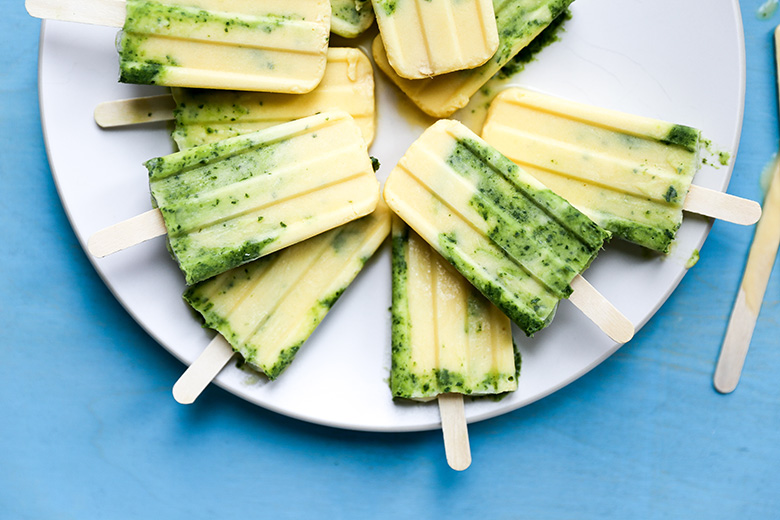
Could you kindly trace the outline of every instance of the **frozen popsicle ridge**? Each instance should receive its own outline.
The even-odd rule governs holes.
[[[373,211],[379,198],[378,183],[360,131],[349,115],[343,112],[328,112],[146,161],[152,196],[163,218],[171,252],[184,272],[188,285],[200,281],[365,215]],[[128,246],[139,235],[131,233],[128,239],[115,238],[123,245]],[[125,227],[112,228],[121,235]],[[111,231],[103,231],[99,236],[111,235]]]
[[[185,2],[142,0],[127,0],[127,14],[118,42],[121,82],[206,88],[250,90],[293,93],[309,92],[316,87],[324,74],[330,26],[330,3],[325,0],[302,0],[255,2],[247,0],[234,0],[228,4],[213,0],[189,0]]]
[[[499,40],[498,49],[487,62],[475,68],[452,72],[425,79],[408,79],[397,74],[390,63],[382,37],[378,36],[372,43],[372,52],[375,62],[382,72],[407,95],[412,102],[429,115],[440,118],[447,117],[466,105],[471,97],[492,77],[556,18],[566,10],[573,0],[525,0],[521,2],[510,0],[494,0],[493,3]]]
[[[511,88],[501,92],[493,101],[482,131],[482,137],[525,170],[603,227],[621,238],[664,253],[668,252],[683,219],[683,209],[740,223],[753,223],[760,212],[757,203],[690,185],[699,166],[700,131],[695,128],[584,104],[521,88]]]
[[[382,243],[390,231],[390,212],[383,202],[371,214],[190,287],[184,292],[184,299],[204,317],[205,325],[218,331],[228,347],[241,355],[247,364],[273,380],[291,363],[297,352]],[[202,363],[200,357],[193,365],[204,366],[192,374],[184,373],[180,394],[194,399],[230,358],[226,354]]]
[[[513,391],[517,388],[517,369],[509,319],[483,296],[445,260],[397,217],[393,223],[392,366],[390,384],[393,396],[407,399],[428,400],[443,394],[487,395]]]
[[[449,264],[399,218],[393,218],[393,239],[392,262],[392,341],[390,386],[393,397],[420,400],[437,399],[440,410],[446,457],[450,467],[461,472],[471,464],[471,457],[463,397],[503,393],[516,390],[518,370],[510,320],[483,296]]]
[[[377,0],[376,18],[390,65],[399,76],[410,79],[420,79],[479,66],[488,61],[498,48],[498,35],[493,7],[491,0],[408,0],[400,2],[393,0]]]
[[[571,295],[571,280],[590,265],[609,234],[559,196],[530,176],[458,122],[442,120],[430,127],[409,149],[388,178],[384,192],[388,205],[490,300],[529,335],[549,324],[559,300]]]
[[[172,86],[296,93],[309,92],[317,86],[324,73],[330,30],[331,7],[329,0],[270,0],[259,2],[248,0],[184,0],[180,1],[130,0],[119,2],[107,0],[65,1],[27,0],[27,9],[33,16],[119,27],[123,28],[117,39],[121,82]]]
[[[340,110],[348,112],[359,126],[367,145],[373,142],[376,127],[373,69],[369,58],[357,48],[329,48],[326,71],[321,82],[313,91],[305,94],[286,94],[206,89],[172,88],[172,95],[166,95],[106,102],[99,104],[95,110],[95,121],[104,128],[173,119],[177,122],[172,136],[180,149],[184,149],[255,131],[296,119],[327,111]]]
[[[375,109],[373,68],[367,56],[360,49],[346,48],[330,48],[328,52],[327,66],[321,83],[310,93],[296,95],[269,93],[203,90],[174,88],[172,92],[176,103],[175,115],[176,127],[172,135],[181,149],[238,135],[314,114],[334,110],[342,110],[350,114],[359,126],[368,145],[373,141],[375,130]]]

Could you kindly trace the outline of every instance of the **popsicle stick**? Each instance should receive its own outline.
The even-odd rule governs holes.
[[[683,210],[741,225],[751,225],[757,222],[761,215],[761,207],[757,202],[699,186],[691,185],[683,206]]]
[[[90,253],[94,256],[101,258],[127,248],[167,233],[161,212],[155,208],[144,213],[103,229],[95,233],[89,238],[87,246]]]
[[[471,457],[467,426],[464,407],[463,395],[454,393],[440,394],[437,398],[441,417],[444,442],[447,461],[451,468],[458,471],[463,471],[471,465]]]
[[[173,120],[174,116],[173,111],[176,106],[174,99],[170,94],[103,102],[97,105],[94,111],[94,119],[101,128],[108,128],[143,123]]]
[[[126,4],[124,0],[26,0],[25,5],[28,13],[32,16],[37,18],[81,23],[121,28],[124,24],[126,13]]]
[[[720,393],[729,393],[734,391],[739,381],[747,353],[780,243],[780,161],[775,167],[763,208],[763,214],[756,228],[755,236],[750,248],[742,282],[732,312],[717,363],[713,379],[714,388]]]
[[[202,392],[234,356],[235,352],[227,341],[221,334],[217,334],[197,359],[190,365],[173,386],[172,392],[175,400],[181,404],[192,404]]]
[[[633,324],[587,281],[581,275],[577,275],[570,284],[574,291],[569,297],[570,301],[612,339],[620,343],[625,343],[633,337],[635,330]]]

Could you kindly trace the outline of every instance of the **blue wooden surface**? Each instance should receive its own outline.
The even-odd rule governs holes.
[[[470,425],[474,465],[464,473],[451,472],[444,462],[440,431],[411,434],[357,433],[310,425],[262,410],[216,388],[210,388],[193,408],[177,405],[169,394],[183,367],[148,337],[117,303],[95,273],[75,239],[58,198],[48,166],[39,121],[37,97],[37,53],[40,22],[29,17],[19,0],[6,7],[0,26],[0,183],[0,313],[4,326],[0,344],[0,518],[221,518],[329,516],[336,518],[387,518],[401,516],[510,519],[609,518],[780,518],[780,275],[773,273],[741,382],[735,394],[722,397],[711,388],[711,377],[753,230],[716,222],[699,260],[661,310],[630,344],[582,379],[543,401],[493,420]],[[759,175],[779,147],[772,33],[780,18],[758,19],[759,0],[742,3],[747,52],[747,96],[743,135],[729,192],[760,200]]]

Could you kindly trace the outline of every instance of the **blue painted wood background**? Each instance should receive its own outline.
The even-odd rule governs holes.
[[[582,379],[550,397],[518,411],[470,427],[474,464],[464,474],[450,471],[444,461],[440,432],[405,434],[367,434],[314,426],[261,410],[217,388],[210,388],[193,408],[175,404],[169,390],[183,367],[143,332],[113,298],[89,264],[70,229],[51,178],[41,133],[37,99],[37,55],[40,22],[27,15],[20,0],[6,6],[0,25],[0,289],[0,482],[0,519],[82,518],[226,518],[277,517],[388,518],[392,517],[580,519],[635,518],[780,519],[780,273],[772,276],[740,386],[734,394],[722,397],[711,388],[711,376],[753,231],[717,222],[696,264],[663,308],[630,344]],[[729,193],[761,200],[760,174],[779,146],[772,33],[780,14],[761,21],[758,0],[742,3],[747,53],[747,96],[743,135]]]

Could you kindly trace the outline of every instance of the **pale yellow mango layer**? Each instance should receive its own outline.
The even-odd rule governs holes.
[[[583,104],[519,88],[502,91],[492,102],[481,136],[521,167],[602,226],[622,238],[656,250],[666,252],[682,221],[682,208],[692,180],[698,168],[699,131],[685,126]]]
[[[350,114],[360,128],[367,145],[371,145],[375,132],[375,106],[373,68],[367,56],[357,48],[330,48],[328,52],[327,66],[322,81],[313,91],[305,94],[286,94],[173,88],[172,93],[177,105],[174,113],[176,125],[173,137],[180,149],[184,149],[255,131],[281,123],[332,110],[342,110]]]
[[[370,213],[377,205],[379,186],[359,128],[346,112],[329,112],[278,125],[256,132],[196,147],[147,162],[152,194],[165,220],[171,249],[190,284],[210,277]]]
[[[425,79],[408,79],[400,76],[394,69],[390,62],[381,37],[375,39],[372,46],[372,54],[379,69],[423,111],[432,116],[441,118],[449,116],[466,105],[471,97],[495,74],[571,4],[573,0],[493,0],[494,9],[499,38],[499,48],[487,62],[476,68],[454,72]]]
[[[498,47],[498,36],[492,0],[374,0],[375,14],[389,64],[399,76],[409,79],[421,79],[479,66],[492,57]]]
[[[207,325],[222,334],[247,363],[273,380],[288,366],[299,349],[319,324],[342,293],[347,288],[390,232],[390,212],[384,203],[380,203],[374,212],[367,216],[321,234],[251,263],[234,269],[190,288],[184,294],[185,299],[204,316]]]
[[[569,296],[571,280],[589,265],[609,235],[584,215],[488,145],[457,121],[441,120],[431,127],[410,147],[385,182],[384,197],[388,206],[525,332],[530,335],[546,326],[552,318],[558,301]]]
[[[266,0],[259,2],[252,0],[128,0],[126,20],[118,42],[120,57],[120,82],[154,84],[172,86],[295,93],[309,92],[317,86],[324,73],[330,26],[331,4],[326,0]]]
[[[430,399],[442,393],[452,392],[473,395],[493,394],[517,390],[515,357],[510,320],[486,299],[447,262],[401,220],[393,218],[393,322],[391,387],[393,396],[416,399]]]

